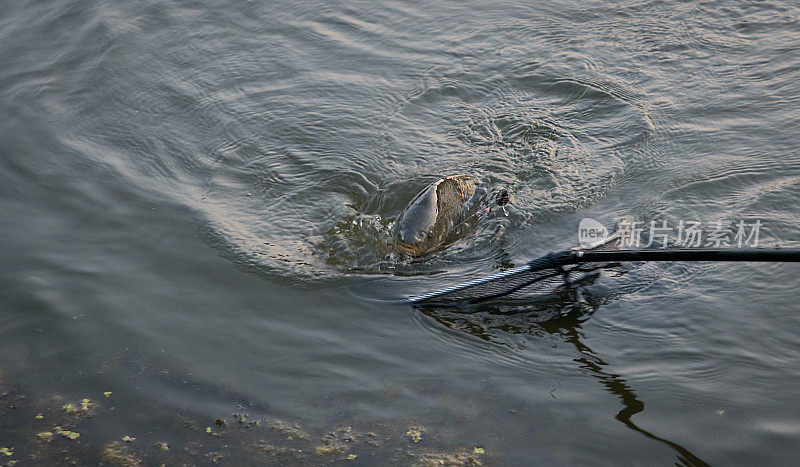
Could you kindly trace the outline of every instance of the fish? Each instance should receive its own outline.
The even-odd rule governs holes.
[[[420,256],[443,244],[455,227],[477,213],[481,199],[485,193],[478,181],[466,175],[456,175],[442,178],[432,183],[416,196],[404,210],[397,223],[397,246],[399,250],[412,256]]]

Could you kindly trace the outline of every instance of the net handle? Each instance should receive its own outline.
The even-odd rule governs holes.
[[[800,249],[790,249],[776,248],[772,249],[762,248],[747,249],[739,248],[729,248],[727,249],[655,249],[599,251],[586,250],[575,250],[547,255],[552,259],[557,259],[562,264],[577,264],[589,262],[626,262],[649,261],[735,261],[758,262],[800,262]]]
[[[533,260],[525,265],[499,273],[417,296],[400,300],[397,302],[414,304],[433,300],[444,294],[487,283],[524,272],[548,269],[558,269],[566,265],[589,263],[612,263],[658,261],[664,262],[709,261],[787,262],[800,262],[800,249],[792,248],[757,248],[753,249],[730,248],[726,249],[668,249],[584,250],[576,249],[553,252]]]

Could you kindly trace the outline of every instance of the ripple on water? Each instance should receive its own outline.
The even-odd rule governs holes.
[[[213,48],[221,30],[202,21],[202,28],[172,17],[174,29],[149,31],[149,19],[159,9],[154,5],[129,22],[110,11],[98,10],[96,27],[121,32],[121,36],[101,34],[106,38],[87,78],[73,82],[76,90],[93,89],[98,78],[110,84],[88,97],[77,91],[70,102],[83,117],[68,129],[76,136],[63,138],[77,151],[110,166],[144,190],[189,204],[201,217],[208,240],[227,256],[265,273],[301,283],[339,276],[348,271],[408,273],[431,272],[467,262],[492,267],[513,252],[519,234],[537,221],[579,209],[601,198],[625,171],[639,163],[638,149],[655,130],[652,117],[637,92],[601,74],[591,59],[574,51],[557,52],[551,62],[525,53],[521,44],[497,54],[492,37],[475,28],[465,31],[481,41],[473,51],[432,55],[402,76],[377,75],[361,62],[396,71],[407,53],[387,54],[394,46],[409,51],[412,37],[393,25],[376,26],[356,10],[304,9],[291,19],[277,16],[280,30],[295,30],[296,34],[263,33],[259,39],[275,38],[278,42],[236,36],[224,50]],[[486,183],[490,192],[509,187],[513,197],[510,215],[483,218],[437,253],[413,264],[391,258],[391,229],[406,204],[429,183],[441,176],[464,173]],[[188,44],[178,56],[170,46],[143,56],[134,37],[128,42],[115,39],[148,30],[151,39],[171,45],[184,39]],[[334,67],[322,67],[332,40],[348,54]],[[225,17],[225,21],[238,21],[246,30],[253,27],[251,18]],[[187,9],[188,20],[215,12]],[[516,23],[497,32],[510,35],[526,24]],[[254,6],[253,18],[267,14]],[[302,54],[284,54],[301,46]],[[369,42],[377,36],[385,37],[382,43]],[[303,44],[287,44],[287,36]],[[200,34],[209,41],[194,41]]]
[[[239,142],[220,149],[219,165],[207,182],[206,193],[200,207],[209,220],[211,236],[227,251],[253,266],[290,273],[295,278],[318,279],[350,271],[404,273],[431,271],[461,261],[492,261],[513,246],[513,240],[500,249],[498,242],[508,230],[521,231],[539,219],[574,211],[603,195],[632,160],[626,160],[626,148],[640,143],[653,129],[652,119],[623,91],[609,91],[605,85],[568,78],[545,80],[535,86],[530,76],[524,80],[487,79],[459,72],[444,76],[433,70],[419,87],[385,100],[390,108],[381,110],[372,135],[369,128],[351,128],[373,147],[353,147],[350,153],[319,152],[280,141],[300,129],[274,135],[273,152],[253,147],[250,155]],[[441,176],[466,173],[482,181],[490,192],[509,187],[514,199],[510,217],[490,216],[479,220],[459,238],[450,238],[448,248],[411,265],[393,255],[392,228],[407,203],[428,184]],[[319,118],[316,124],[326,126],[322,111]]]

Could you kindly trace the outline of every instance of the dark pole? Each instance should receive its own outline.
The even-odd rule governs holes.
[[[647,250],[577,251],[570,251],[569,254],[559,255],[564,264],[573,264],[589,262],[656,261],[738,261],[761,262],[800,262],[800,249],[651,249]]]

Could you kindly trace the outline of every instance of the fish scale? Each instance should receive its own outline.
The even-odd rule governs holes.
[[[471,209],[477,208],[477,202],[470,203],[474,198],[478,184],[476,180],[463,174],[440,179],[427,187],[411,202],[404,212],[399,222],[398,241],[398,248],[412,255],[417,256],[428,251],[442,244],[455,226],[466,218]]]

